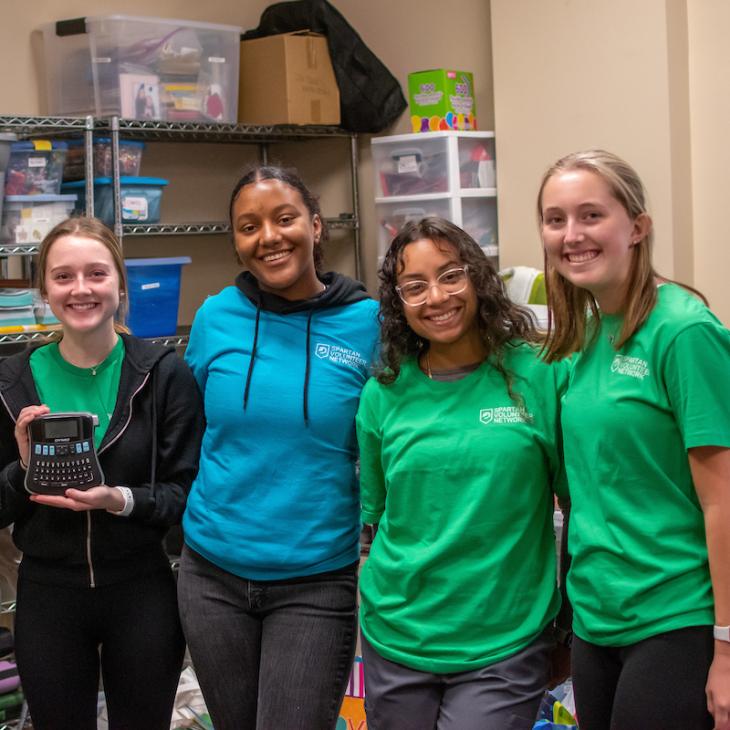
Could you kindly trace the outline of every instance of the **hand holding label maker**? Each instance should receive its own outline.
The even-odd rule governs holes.
[[[98,423],[97,415],[86,412],[50,413],[36,418],[28,426],[30,455],[25,481],[26,490],[32,494],[63,495],[68,488],[86,490],[104,483],[104,477],[98,459],[93,439],[94,428]]]

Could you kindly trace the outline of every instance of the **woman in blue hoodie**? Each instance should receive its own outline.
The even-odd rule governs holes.
[[[197,674],[216,730],[240,730],[281,727],[304,730],[334,729],[349,674],[356,641],[356,587],[359,552],[359,495],[355,472],[356,446],[354,419],[362,387],[367,380],[378,337],[377,306],[359,283],[337,273],[320,274],[321,245],[326,233],[317,201],[296,174],[274,167],[259,167],[242,178],[234,188],[229,209],[236,253],[244,269],[233,285],[206,300],[195,317],[186,358],[204,395],[207,424],[199,469],[184,518],[185,545],[179,579],[179,595],[184,629]]]

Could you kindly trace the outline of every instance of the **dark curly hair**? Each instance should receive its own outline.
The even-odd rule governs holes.
[[[522,401],[512,390],[512,376],[503,366],[504,350],[514,340],[540,343],[542,338],[536,329],[534,317],[529,309],[515,304],[508,299],[502,280],[492,264],[472,237],[453,223],[439,217],[428,217],[406,223],[392,241],[379,272],[380,286],[379,290],[382,351],[382,365],[377,374],[378,381],[387,385],[395,381],[399,374],[402,361],[408,357],[417,357],[430,343],[418,336],[407,323],[402,302],[395,289],[398,273],[403,269],[402,254],[408,244],[424,239],[454,249],[461,263],[467,265],[467,273],[476,293],[478,305],[477,324],[487,354],[494,356],[495,367],[503,375],[511,398]]]
[[[295,169],[269,165],[265,166],[257,165],[250,168],[237,182],[232,192],[229,204],[229,219],[235,246],[235,227],[233,219],[233,208],[236,200],[242,188],[250,184],[264,180],[277,180],[289,186],[299,192],[306,208],[313,218],[316,214],[321,222],[321,230],[319,245],[314,245],[313,256],[316,271],[321,272],[324,262],[324,257],[321,245],[328,239],[328,231],[326,223],[321,213],[318,197],[309,190]]]

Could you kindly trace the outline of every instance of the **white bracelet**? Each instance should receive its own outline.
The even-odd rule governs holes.
[[[714,639],[721,641],[730,643],[730,626],[721,626],[715,625],[713,628]]]
[[[122,509],[118,511],[112,510],[106,510],[117,517],[127,517],[132,513],[134,506],[134,497],[130,488],[122,486],[116,486],[115,489],[119,490],[124,499],[124,505]]]

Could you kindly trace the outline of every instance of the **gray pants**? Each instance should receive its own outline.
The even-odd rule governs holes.
[[[323,574],[277,581],[253,581],[238,577],[219,568],[186,546],[183,551],[178,582],[179,603],[183,626],[196,673],[209,711],[216,730],[334,730],[354,657],[357,626],[356,593],[357,565]]]
[[[365,679],[365,702],[368,730],[531,730],[549,677],[550,652],[554,645],[552,629],[548,629],[524,650],[504,660],[477,670],[448,674],[434,674],[411,669],[385,659],[362,637],[363,658]]]

